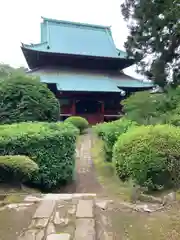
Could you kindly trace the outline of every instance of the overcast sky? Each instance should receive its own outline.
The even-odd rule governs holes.
[[[35,0],[0,0],[1,11],[0,18],[0,62],[7,63],[14,66],[26,66],[26,63],[20,48],[21,42],[26,43],[38,43],[40,39],[40,28],[41,16],[63,20],[91,23],[94,24],[107,25],[111,26],[113,36],[116,46],[121,49],[125,49],[123,46],[128,34],[128,30],[121,14],[120,5],[123,0]],[[134,68],[130,68],[125,72],[133,76],[137,76],[134,71]]]

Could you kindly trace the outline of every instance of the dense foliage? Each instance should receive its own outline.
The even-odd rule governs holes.
[[[130,33],[126,42],[125,46],[129,55],[135,57],[137,63],[139,67],[139,71],[151,78],[155,83],[164,88],[167,84],[170,79],[173,86],[177,86],[180,82],[180,74],[179,70],[180,60],[180,23],[179,19],[180,13],[180,4],[179,0],[167,0],[163,1],[159,0],[124,0],[124,2],[122,5],[122,12],[125,18],[128,22]]]
[[[64,121],[67,123],[71,123],[72,124],[80,130],[80,134],[81,133],[85,132],[83,131],[87,129],[89,125],[88,121],[84,118],[79,116],[72,116],[68,118]]]
[[[180,87],[179,87],[175,89],[168,89],[166,93],[162,93],[152,94],[149,92],[142,92],[136,93],[132,95],[128,98],[123,101],[122,100],[123,109],[126,114],[126,117],[131,120],[138,122],[139,124],[143,124],[147,125],[150,124],[169,123],[174,125],[179,126],[180,114]]]
[[[148,187],[150,189],[158,189],[161,187],[178,187],[180,183],[180,153],[179,149],[180,143],[180,128],[168,125],[157,125],[155,126],[142,126],[135,128],[120,136],[114,146],[113,153],[113,162],[115,166],[118,176],[123,180],[133,179],[139,185]]]
[[[16,155],[12,156],[8,155],[9,156],[0,156],[0,182],[14,182],[23,183],[27,181],[31,180],[34,174],[37,174],[39,169],[37,164],[28,157],[26,156],[20,156]]]
[[[0,64],[0,80],[2,79],[9,78],[13,76],[17,76],[24,75],[26,71],[26,69],[24,67],[14,68],[11,66],[7,64],[1,63]]]
[[[95,133],[103,139],[104,143],[104,148],[106,155],[106,159],[107,161],[111,161],[112,159],[112,150],[114,145],[116,141],[120,135],[126,132],[132,127],[136,126],[137,125],[136,123],[131,121],[124,118],[122,118],[122,119],[107,123],[97,124],[94,128]]]
[[[39,168],[39,172],[37,174],[33,174],[32,182],[42,188],[51,188],[64,183],[71,180],[74,172],[76,139],[78,132],[76,128],[71,125],[62,123],[18,123],[20,124],[2,125],[0,127],[0,155],[25,155],[29,157],[38,164]]]
[[[23,75],[17,76],[12,75],[12,77],[0,81],[0,123],[10,123],[28,121],[57,121],[59,117],[59,109],[60,111],[59,103],[53,93],[49,90],[45,84],[41,83],[38,79],[28,76]]]

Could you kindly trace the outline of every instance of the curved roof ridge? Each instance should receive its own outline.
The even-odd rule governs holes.
[[[51,19],[53,18],[40,17],[45,21],[57,23],[61,23],[71,25],[82,26],[87,27],[98,28],[105,29],[109,29],[110,31],[111,26],[107,26],[95,24],[91,24],[87,23],[78,22],[63,20]]]
[[[115,43],[111,33],[111,30],[110,29],[106,29],[106,31],[108,34],[107,33],[108,37],[108,41],[110,42],[111,46],[115,52],[117,52]],[[110,34],[109,35],[109,33],[110,33]],[[117,55],[118,57],[118,54]]]
[[[117,72],[119,73],[115,72],[117,73],[112,74],[114,73],[109,74],[109,78],[113,79],[119,87],[141,87],[139,88],[143,87],[150,88],[154,86],[153,82],[151,81],[149,81],[149,82],[142,79],[142,80],[131,76],[127,74],[126,74],[123,72]]]
[[[152,81],[151,80],[141,79],[131,76],[123,72],[121,72],[120,75],[122,75],[132,80],[134,80],[144,83],[152,83]]]
[[[44,45],[48,43],[49,42],[45,41],[43,42],[38,43],[34,43],[26,44],[22,43],[22,46],[31,47],[35,47]]]

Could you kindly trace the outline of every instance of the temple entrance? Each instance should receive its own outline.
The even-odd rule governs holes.
[[[100,102],[99,102],[95,100],[77,100],[76,103],[76,114],[92,114],[100,112],[101,108],[101,106]]]
[[[101,106],[101,102],[100,102],[96,100],[77,100],[76,103],[76,115],[81,116],[87,119],[90,124],[94,124],[95,123],[100,122],[102,121]]]

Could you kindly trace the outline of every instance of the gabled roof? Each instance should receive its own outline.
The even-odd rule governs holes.
[[[147,81],[136,79],[123,73],[119,73],[117,74],[113,74],[109,77],[113,80],[112,81],[116,83],[118,87],[125,88],[152,88],[154,86],[152,82],[151,81]]]
[[[75,70],[63,69],[49,69],[38,69],[34,71],[30,71],[29,73],[40,77],[41,82],[49,84],[56,84],[57,90],[62,91],[76,91],[81,92],[79,91],[88,92],[122,92],[122,89],[131,88],[150,88],[153,86],[152,83],[146,83],[136,79],[134,79],[122,73],[117,76],[110,75],[107,73],[102,73],[79,70],[73,69]]]
[[[57,90],[62,91],[68,91],[89,92],[115,92],[120,93],[122,90],[118,88],[115,82],[109,80],[108,76],[96,73],[92,73],[84,71],[70,70],[46,69],[39,69],[41,70],[36,70],[28,73],[41,77],[40,78],[41,82],[43,82],[49,84],[56,84]]]
[[[122,58],[122,59],[127,58],[126,52],[117,49],[113,40],[111,30],[109,26],[103,26],[74,22],[64,21],[46,18],[43,18],[43,22],[41,24],[41,43],[39,44],[25,45],[24,43],[23,47],[38,51],[46,52],[67,54],[80,55],[101,57]]]

